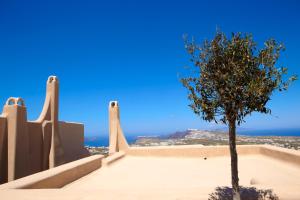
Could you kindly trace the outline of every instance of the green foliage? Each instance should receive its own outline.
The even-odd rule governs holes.
[[[275,90],[283,91],[287,89],[291,82],[297,79],[295,75],[287,79],[283,79],[287,72],[287,68],[283,67],[277,68],[276,64],[284,47],[282,44],[277,43],[274,39],[270,39],[265,42],[263,48],[258,50],[255,42],[250,34],[233,33],[229,40],[224,33],[217,32],[212,41],[206,41],[201,45],[196,44],[194,40],[188,40],[187,36],[184,39],[186,51],[191,55],[191,60],[197,69],[191,77],[182,78],[181,81],[190,93],[188,97],[191,101],[190,106],[195,113],[202,116],[204,120],[227,123],[231,120],[236,121],[240,124],[246,116],[254,111],[264,113],[271,113],[271,111],[266,105]]]

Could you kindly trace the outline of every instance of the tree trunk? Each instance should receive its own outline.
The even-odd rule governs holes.
[[[238,169],[238,160],[236,148],[236,124],[235,120],[230,120],[229,123],[229,141],[231,160],[231,174],[232,180],[233,196],[233,200],[240,200],[239,186]]]

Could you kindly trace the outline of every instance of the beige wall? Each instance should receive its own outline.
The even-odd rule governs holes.
[[[6,122],[6,118],[4,117],[0,117],[0,184],[3,183],[7,182],[7,139]]]
[[[31,189],[52,188],[60,188],[67,184],[68,184],[84,176],[101,167],[102,163],[103,155],[96,155],[85,158],[66,164],[38,173],[4,184],[0,185],[0,190],[5,189]]]
[[[184,145],[180,146],[169,146],[147,147],[131,147],[127,150],[127,154],[129,155],[138,156],[154,156],[169,157],[167,156],[174,157],[208,157],[225,156],[229,156],[229,148],[227,145],[221,146],[211,146],[191,145]],[[242,155],[251,154],[256,154],[260,153],[260,150],[261,146],[257,145],[241,145],[237,147],[238,154],[244,154]]]
[[[129,147],[125,137],[122,130],[120,120],[120,110],[119,105],[117,101],[111,101],[109,104],[109,154],[111,155],[117,152],[122,151],[126,151]]]
[[[84,157],[89,156],[89,152],[84,147],[84,125],[79,123],[75,123],[67,122],[69,123],[63,122],[59,122],[59,130],[61,138],[62,146],[64,150],[65,162],[69,162],[80,159]]]
[[[269,145],[262,145],[260,149],[260,153],[267,156],[287,162],[300,166],[300,152],[296,150],[289,149],[277,147]]]
[[[85,157],[90,155],[84,147],[84,129],[83,124],[70,123],[58,121],[58,107],[59,83],[57,77],[51,76],[47,79],[46,96],[42,112],[36,121],[27,121],[27,113],[25,104],[22,98],[11,97],[7,100],[0,118],[0,184],[20,178],[35,173],[69,162]]]
[[[6,103],[4,107],[3,112],[6,117],[7,136],[7,172],[8,182],[25,176],[30,174],[30,169],[29,162],[30,164],[29,151],[29,137],[27,125],[27,116],[26,107],[23,105],[18,105],[17,103],[20,98],[9,98],[14,100],[14,104],[10,104]]]
[[[28,122],[27,127],[28,125],[29,138],[30,138],[29,142],[30,158],[31,162],[30,163],[31,174],[39,172],[43,170],[42,162],[43,156],[42,158],[43,148],[43,144],[42,127],[40,123],[32,122]]]

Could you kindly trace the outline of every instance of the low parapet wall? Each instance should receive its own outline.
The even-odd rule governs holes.
[[[103,160],[103,164],[104,166],[108,166],[117,161],[120,159],[121,159],[126,155],[124,151],[119,151],[121,152],[117,152],[111,155],[104,159]]]
[[[145,147],[132,147],[127,150],[127,155],[138,156],[175,157],[209,157],[226,156],[230,156],[229,149],[228,145],[218,146],[212,146],[190,145],[185,145],[181,146],[167,146]],[[237,148],[238,155],[247,155],[258,154],[266,156],[294,164],[300,166],[300,151],[269,145],[238,145]]]
[[[88,174],[101,167],[102,165],[102,161],[103,155],[95,155],[85,158],[66,164],[29,176],[7,183],[0,186],[0,190],[3,189],[33,189],[54,188],[60,188]]]
[[[229,148],[227,145],[219,146],[212,146],[192,145],[184,145],[180,146],[168,146],[146,147],[132,147],[128,149],[127,153],[128,155],[139,156],[163,156],[184,157],[208,157],[225,156],[229,156]],[[239,154],[256,154],[260,153],[260,150],[261,146],[259,145],[241,145],[236,147]]]
[[[263,155],[277,159],[294,164],[300,166],[300,151],[279,147],[268,145],[261,145],[260,148],[260,153]]]

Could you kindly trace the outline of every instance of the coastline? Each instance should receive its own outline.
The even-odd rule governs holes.
[[[213,131],[192,129],[188,129],[188,130],[177,132],[170,134],[163,135],[157,136],[158,135],[153,136],[149,135],[145,136],[134,135],[126,136],[126,138],[130,146],[161,146],[184,145],[192,145],[196,144],[198,145],[209,146],[228,145],[228,136],[227,132],[218,130]],[[267,144],[284,148],[298,150],[300,151],[300,130],[296,129],[292,131],[288,131],[284,132],[284,130],[268,131],[258,130],[260,131],[240,131],[237,136],[237,145],[262,144]],[[102,136],[97,137],[85,138],[85,147],[93,154],[99,154],[108,155],[108,137]],[[275,135],[268,135],[273,134]]]

